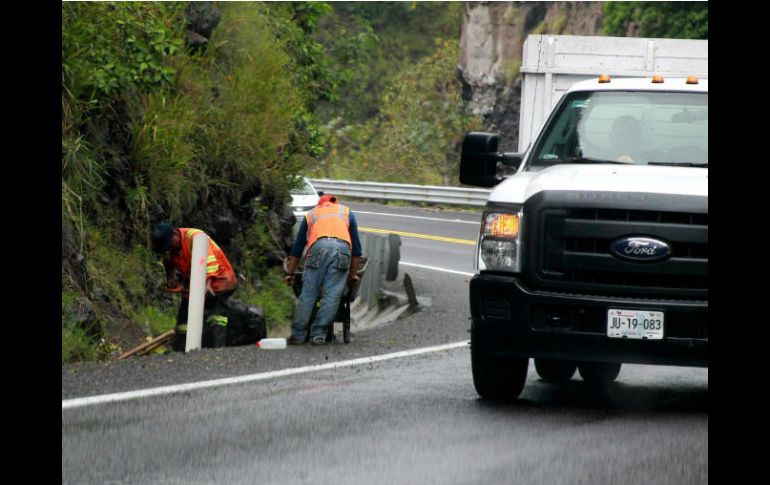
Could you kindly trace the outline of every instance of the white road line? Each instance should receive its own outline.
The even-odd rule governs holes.
[[[467,341],[404,351],[381,355],[365,357],[351,360],[294,368],[236,377],[212,380],[126,392],[62,400],[62,410],[107,403],[124,401],[154,396],[165,395],[227,385],[244,383],[325,370],[348,367],[406,357],[460,348],[469,346]]]
[[[466,276],[474,276],[475,273],[471,273],[454,270],[447,269],[433,266],[425,265],[414,263],[400,261],[399,264],[407,266],[411,266],[426,269],[450,273],[454,274],[458,274]]]
[[[479,225],[481,221],[469,221],[457,219],[436,218],[421,216],[417,216],[397,214],[387,213],[369,212],[356,210],[352,210],[354,214],[363,214],[378,215],[394,217],[410,218],[417,219],[460,223]]]

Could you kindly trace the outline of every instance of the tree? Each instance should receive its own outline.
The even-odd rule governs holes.
[[[604,30],[607,35],[618,36],[631,36],[690,39],[708,39],[708,2],[607,2],[604,6]]]

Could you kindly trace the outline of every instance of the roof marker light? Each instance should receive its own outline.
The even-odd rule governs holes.
[[[610,76],[607,74],[600,74],[598,81],[600,83],[609,83],[610,81]]]
[[[699,82],[698,78],[695,76],[689,76],[687,79],[686,84],[698,84]]]
[[[664,79],[662,75],[654,75],[651,82],[654,83],[663,83],[664,81]]]

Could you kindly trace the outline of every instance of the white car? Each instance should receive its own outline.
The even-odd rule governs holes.
[[[292,198],[291,206],[293,213],[298,222],[305,217],[306,212],[316,206],[320,197],[316,190],[308,179],[303,177],[301,186],[289,192]]]

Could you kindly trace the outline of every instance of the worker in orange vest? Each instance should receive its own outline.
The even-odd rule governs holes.
[[[307,250],[302,280],[302,290],[295,308],[292,324],[292,331],[288,343],[294,345],[303,344],[309,337],[311,345],[324,345],[328,327],[336,316],[342,294],[348,281],[355,281],[359,279],[357,272],[362,251],[355,217],[348,207],[338,203],[336,196],[325,194],[320,199],[316,207],[308,211],[301,224],[289,257],[286,270],[288,274],[285,279],[290,286],[294,283],[294,273],[303,251]],[[319,308],[308,335],[308,322],[320,294]]]
[[[176,336],[173,346],[174,350],[184,351],[186,340],[193,236],[204,232],[193,228],[178,228],[166,223],[161,223],[155,226],[151,236],[154,252],[163,255],[163,263],[166,270],[167,280],[166,291],[182,293],[182,300],[176,318]],[[232,267],[225,255],[213,239],[209,238],[206,274],[206,294],[204,306],[204,324],[202,338],[202,347],[220,347],[226,344],[229,308],[226,302],[236,289],[237,279]]]

